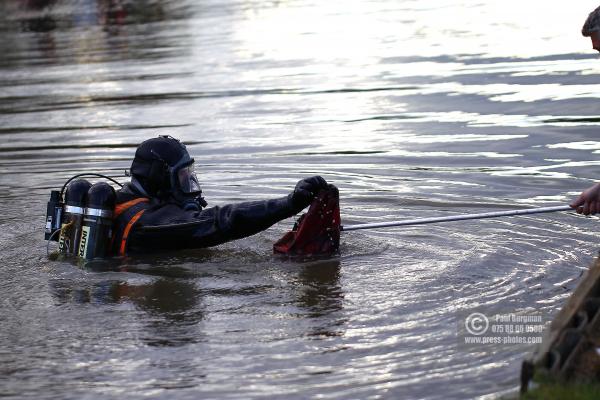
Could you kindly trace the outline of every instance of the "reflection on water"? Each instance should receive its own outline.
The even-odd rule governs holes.
[[[128,304],[145,313],[138,319],[148,324],[138,332],[146,344],[154,346],[179,346],[200,341],[205,337],[200,325],[207,312],[205,303],[214,298],[239,298],[240,307],[244,307],[245,300],[274,291],[291,316],[302,319],[314,320],[315,324],[305,335],[339,336],[343,333],[340,329],[344,321],[330,316],[343,309],[343,290],[339,284],[340,264],[339,260],[314,261],[301,266],[297,273],[293,272],[296,277],[278,287],[267,284],[253,284],[254,277],[242,269],[230,272],[235,281],[223,284],[204,286],[203,281],[218,278],[209,271],[192,269],[188,263],[210,256],[210,252],[202,251],[170,260],[163,259],[164,265],[153,266],[137,261],[133,263],[93,261],[79,266],[86,270],[100,273],[99,279],[83,280],[57,279],[50,281],[50,290],[57,306],[64,307],[70,304],[92,304],[98,307]],[[101,279],[101,275],[110,271],[120,272],[112,274],[110,279]],[[240,332],[248,330],[249,326],[240,326],[233,330]],[[230,312],[239,313],[239,309],[235,306]],[[128,277],[134,274],[130,280],[122,280],[123,276]],[[291,310],[299,308],[297,312]]]
[[[143,318],[148,320],[147,332],[142,332],[142,337],[148,345],[157,346],[179,346],[198,341],[201,337],[194,327],[203,319],[203,314],[197,303],[201,299],[199,290],[197,290],[193,281],[184,281],[172,279],[159,279],[150,283],[140,284],[132,284],[121,281],[104,281],[92,283],[72,282],[61,281],[51,282],[51,290],[59,306],[69,302],[80,303],[91,303],[101,305],[109,305],[113,303],[131,303],[137,308],[147,312],[150,316]]]
[[[170,27],[156,23],[167,20],[177,21],[185,17],[184,7],[170,7],[168,3],[146,0],[127,1],[113,0],[62,1],[54,0],[30,0],[24,1],[8,0],[0,5],[2,25],[7,34],[1,43],[4,56],[2,60],[2,66],[81,64],[106,62],[127,59],[155,59],[174,55],[168,33],[161,34],[161,30],[166,30]],[[148,36],[138,29],[153,24],[153,34]],[[160,49],[172,49],[163,53]],[[64,34],[73,31],[73,36]]]
[[[597,99],[600,63],[578,30],[595,4],[552,5],[542,1],[383,0],[317,3],[306,1],[7,0],[0,2],[0,219],[1,293],[0,363],[4,378],[3,396],[112,398],[124,393],[174,398],[234,398],[279,395],[289,398],[330,397],[460,399],[505,392],[517,386],[520,361],[530,346],[496,347],[472,354],[456,350],[455,314],[475,306],[555,313],[576,285],[598,245],[597,220],[564,213],[343,234],[340,259],[297,263],[272,257],[272,243],[293,225],[288,220],[257,236],[214,248],[80,266],[64,260],[48,261],[42,241],[43,215],[49,192],[77,172],[98,172],[123,180],[138,142],[161,133],[182,138],[199,164],[204,191],[210,206],[286,195],[299,178],[319,173],[340,188],[343,223],[349,224],[563,204],[600,176]]]

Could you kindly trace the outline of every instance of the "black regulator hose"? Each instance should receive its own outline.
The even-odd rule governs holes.
[[[122,186],[124,185],[114,179],[105,175],[96,173],[82,173],[73,176],[66,181],[61,190],[61,198],[63,198],[64,192],[68,184],[75,179],[81,177],[86,176],[90,177],[88,176],[100,177],[108,180],[116,184],[120,187],[124,187]]]

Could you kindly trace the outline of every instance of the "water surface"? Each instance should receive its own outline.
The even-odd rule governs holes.
[[[563,204],[600,177],[598,118],[600,62],[578,30],[595,3],[587,1],[550,7],[544,1],[344,1],[207,1],[12,0],[0,2],[0,197],[1,287],[0,395],[17,398],[99,399],[126,395],[132,398],[396,398],[459,399],[502,394],[517,387],[520,362],[531,346],[497,346],[470,353],[456,348],[456,316],[475,307],[534,310],[553,315],[560,309],[597,251],[597,220],[565,213],[344,233],[339,258],[295,263],[273,257],[270,247],[294,222],[287,220],[256,236],[216,248],[112,260],[108,269],[81,268],[68,261],[49,261],[43,239],[44,211],[49,192],[77,172],[99,172],[124,180],[137,144],[160,133],[182,138],[199,165],[204,192],[210,205],[283,196],[303,177],[319,173],[340,188],[343,223],[347,224]]]

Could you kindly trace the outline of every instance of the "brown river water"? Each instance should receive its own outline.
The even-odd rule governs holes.
[[[254,237],[209,249],[110,260],[112,268],[99,269],[48,259],[43,238],[44,216],[49,193],[77,172],[99,172],[126,182],[124,174],[140,141],[165,133],[182,139],[197,162],[208,205],[283,196],[303,177],[319,174],[340,188],[342,223],[374,222],[564,204],[600,177],[600,60],[578,31],[597,1],[582,1],[548,5],[548,1],[436,0],[291,1],[3,0],[0,11],[0,396],[8,398],[54,399],[153,398],[178,399],[218,398],[437,399],[493,398],[517,388],[520,364],[533,345],[487,345],[470,352],[456,345],[459,314],[477,308],[538,311],[552,317],[574,289],[599,247],[598,219],[559,213],[342,233],[340,255],[327,260],[289,261],[272,256],[272,243],[294,224],[289,219]]]

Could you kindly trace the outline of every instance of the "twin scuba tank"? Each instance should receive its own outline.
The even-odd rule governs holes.
[[[45,239],[58,241],[60,254],[70,255],[84,259],[103,258],[111,255],[111,242],[112,236],[113,214],[116,198],[115,190],[112,186],[104,182],[100,182],[93,184],[84,179],[74,179],[75,177],[66,182],[61,191],[55,190],[51,191],[51,195],[47,207],[45,235]]]

